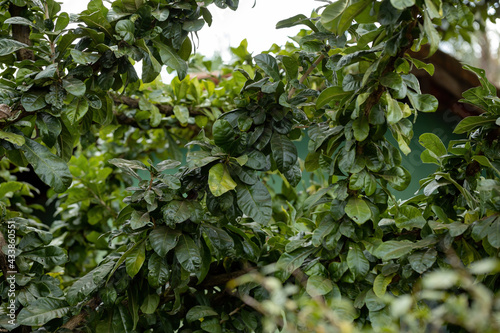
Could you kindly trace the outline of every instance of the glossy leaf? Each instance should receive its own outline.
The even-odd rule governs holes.
[[[252,185],[241,184],[236,187],[237,201],[239,207],[243,213],[252,218],[259,224],[267,224],[271,218],[272,212],[272,204],[271,197],[268,190],[260,181]]]
[[[186,271],[194,273],[200,268],[202,262],[201,253],[199,248],[190,236],[183,234],[179,238],[178,244],[175,248],[175,254],[177,259],[181,265]]]
[[[218,197],[227,192],[236,188],[237,184],[232,178],[227,168],[224,164],[220,163],[210,168],[208,182],[210,190],[214,196]]]
[[[25,143],[22,147],[26,157],[41,180],[48,184],[58,193],[64,192],[71,184],[73,178],[66,163],[61,159],[55,155],[52,154],[49,149],[34,141],[26,138]]]

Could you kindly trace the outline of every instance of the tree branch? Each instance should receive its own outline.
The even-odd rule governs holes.
[[[248,268],[228,273],[220,274],[212,276],[204,280],[201,284],[197,285],[197,277],[192,277],[188,284],[190,287],[203,288],[209,288],[217,286],[224,286],[230,281],[251,271],[254,268]],[[97,295],[85,304],[89,308],[82,311],[78,314],[70,318],[61,328],[65,328],[67,329],[74,330],[78,327],[83,324],[90,312],[95,311],[97,307],[101,304],[101,299]],[[174,299],[174,291],[171,287],[163,297],[163,303],[170,301]]]
[[[325,57],[326,56],[322,53],[315,61],[307,70],[302,76],[299,80],[299,84],[302,84],[316,67],[317,67]],[[294,88],[291,89],[288,95],[288,99],[292,98],[292,97],[296,90],[295,86]]]
[[[15,40],[30,46],[32,45],[30,38],[30,31],[31,33],[30,27],[26,25],[12,24],[12,36]],[[33,51],[28,49],[21,49],[16,52],[19,61],[30,59],[28,60],[35,60],[35,57]],[[15,5],[11,3],[9,7],[9,12],[11,17],[22,16],[23,12],[26,7],[20,7]]]

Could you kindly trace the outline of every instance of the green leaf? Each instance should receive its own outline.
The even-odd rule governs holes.
[[[422,212],[417,208],[409,205],[405,205],[400,207],[395,219],[396,224],[398,228],[410,230],[414,228],[419,228],[419,229],[423,228],[426,223],[426,221],[422,215]]]
[[[459,134],[470,132],[478,127],[487,125],[495,122],[495,119],[489,118],[487,118],[483,116],[471,116],[464,118],[456,127],[452,133]]]
[[[59,247],[55,246],[45,246],[47,247],[38,248],[32,251],[22,253],[22,256],[28,258],[41,264],[45,267],[55,266],[64,264],[68,260],[68,256],[65,250]]]
[[[219,163],[210,168],[209,173],[209,178],[208,180],[209,188],[213,195],[217,197],[227,192],[236,188],[237,184],[232,178],[225,164]]]
[[[212,308],[208,306],[207,306],[198,305],[193,307],[187,312],[186,316],[186,320],[190,323],[194,321],[199,320],[203,321],[203,318],[213,316],[218,316],[218,313]]]
[[[393,259],[398,259],[402,257],[410,252],[415,248],[415,244],[410,241],[406,240],[402,241],[395,241],[391,240],[382,243],[381,245],[377,247],[373,254],[374,255],[386,261]]]
[[[85,115],[88,111],[89,107],[87,100],[84,98],[75,98],[70,104],[66,105],[65,106],[63,111],[67,116],[69,120],[73,125],[80,121]]]
[[[438,100],[434,96],[427,94],[420,94],[412,92],[408,90],[407,95],[410,101],[414,108],[422,112],[435,112],[438,106]]]
[[[301,266],[304,262],[316,249],[312,248],[303,247],[289,253],[283,253],[280,257],[277,263],[277,268],[285,273],[282,277],[283,281],[287,279],[293,272]]]
[[[28,48],[29,46],[23,43],[19,42],[18,41],[4,38],[0,38],[0,56],[4,56],[9,55],[19,50],[24,48]]]
[[[346,214],[358,224],[360,225],[366,222],[372,217],[372,213],[367,203],[361,198],[350,198],[347,203],[345,209]]]
[[[148,314],[153,314],[156,310],[159,304],[160,300],[160,296],[156,294],[148,294],[144,300],[140,308],[143,313]]]
[[[291,81],[292,80],[297,78],[299,72],[298,69],[298,65],[297,61],[293,58],[289,56],[284,56],[281,58],[283,66],[285,69],[287,80]]]
[[[349,243],[349,251],[347,257],[347,264],[349,268],[354,275],[357,280],[363,278],[369,272],[370,265],[363,252],[360,246],[354,243]]]
[[[273,133],[271,140],[271,148],[272,156],[276,163],[278,170],[283,173],[285,172],[294,166],[297,160],[297,148],[293,143],[287,136],[276,133]]]
[[[133,278],[140,270],[142,267],[146,257],[145,252],[145,242],[141,241],[138,245],[131,248],[129,252],[127,250],[125,259],[126,271],[129,276]]]
[[[5,24],[18,25],[22,25],[29,26],[38,30],[40,30],[33,22],[23,17],[15,16],[17,17],[12,17],[5,20],[4,23]]]
[[[6,140],[7,141],[15,145],[20,146],[24,145],[25,141],[25,137],[21,135],[13,133],[2,131],[0,129],[0,139]]]
[[[86,86],[85,83],[80,80],[73,78],[62,79],[62,84],[64,89],[69,93],[75,96],[79,97],[84,96],[86,90]]]
[[[53,319],[60,318],[64,317],[71,309],[67,302],[60,300],[46,297],[42,297],[37,299],[26,307],[22,308],[17,317],[17,320],[20,325],[33,326],[41,326]]]
[[[352,22],[370,3],[366,1],[359,1],[354,3],[351,1],[349,1],[350,6],[345,9],[340,18],[336,27],[332,27],[335,29],[329,29],[338,35],[343,35],[348,28],[352,26]]]
[[[369,124],[368,117],[366,117],[362,115],[361,114],[358,118],[353,121],[352,126],[355,139],[360,142],[365,140],[368,137],[370,129]]]
[[[45,98],[45,94],[42,92],[38,91],[36,92],[32,91],[30,92],[24,93],[21,98],[21,101],[22,105],[27,112],[30,112],[35,111],[41,109],[46,106]]]
[[[198,20],[186,21],[184,22],[182,26],[182,29],[186,31],[193,32],[194,32],[198,31],[202,29],[205,23],[206,22],[202,19],[196,19]]]
[[[346,8],[349,2],[348,0],[339,0],[327,6],[324,10],[321,15],[321,23],[325,26],[327,26],[331,24],[337,17],[341,15]]]
[[[312,30],[316,32],[318,32],[318,28],[304,15],[303,14],[299,14],[299,15],[294,16],[284,20],[279,21],[276,25],[276,29],[279,29],[286,28],[298,25],[303,24],[307,26]]]
[[[183,125],[187,125],[189,118],[190,115],[188,107],[187,107],[183,105],[175,105],[173,109],[174,114],[178,121]]]
[[[21,148],[24,152],[26,157],[31,165],[32,165],[35,172],[40,178],[43,181],[54,189],[57,193],[61,193],[67,190],[71,184],[73,178],[66,163],[62,159],[51,153],[49,149],[33,140],[26,138],[25,143]]]
[[[392,125],[393,125],[399,122],[403,117],[403,113],[399,104],[397,100],[393,99],[387,94],[388,103],[387,108],[387,122]]]
[[[176,70],[180,80],[183,80],[186,76],[188,67],[186,62],[177,54],[173,48],[159,41],[153,40],[154,44],[158,50],[162,61],[164,64]]]
[[[345,92],[341,87],[335,86],[334,87],[330,87],[322,91],[320,95],[318,97],[316,101],[316,108],[319,109],[326,105],[332,101],[338,101],[348,96],[352,95],[352,92]]]
[[[200,268],[202,261],[200,250],[196,244],[191,237],[183,233],[179,238],[179,242],[175,248],[175,254],[177,259],[183,268],[187,271],[193,273],[197,271]]]
[[[177,245],[181,232],[177,230],[174,230],[168,227],[164,226],[159,226],[152,231],[149,236],[149,240],[152,248],[161,258],[165,257],[168,252],[173,249]]]
[[[306,290],[308,294],[312,297],[322,296],[327,294],[331,291],[333,290],[333,283],[331,280],[319,275],[313,275],[315,276],[310,276],[307,280]]]
[[[175,200],[169,203],[162,208],[163,214],[165,220],[168,225],[172,225],[183,222],[189,219],[192,215],[194,211],[194,207],[192,202],[186,200],[180,201]]]
[[[265,186],[260,181],[252,185],[241,184],[236,187],[237,195],[237,202],[239,207],[243,213],[252,218],[259,224],[267,224],[271,218],[272,214],[272,201],[269,192]]]
[[[387,288],[387,287],[391,282],[395,274],[392,274],[388,276],[384,276],[383,274],[378,274],[380,275],[377,275],[373,283],[373,290],[376,296],[380,298],[381,298],[385,295]]]
[[[407,258],[413,270],[421,274],[430,269],[436,260],[437,256],[437,252],[434,248],[430,248],[424,251],[417,251]]]
[[[153,253],[150,258],[148,262],[148,282],[153,288],[157,288],[167,283],[170,276],[170,272],[167,264],[166,259],[161,257],[155,253]]]
[[[267,75],[268,75],[276,82],[280,81],[279,67],[275,58],[268,54],[262,54],[258,55],[254,57],[254,59],[258,66],[262,68]]]
[[[131,20],[125,19],[123,20],[118,21],[115,27],[115,31],[122,37],[124,41],[128,42],[129,44],[133,44],[135,39],[134,32],[135,34],[135,26],[134,24]]]
[[[158,9],[152,12],[153,17],[155,17],[158,21],[162,22],[168,19],[170,12],[168,8],[160,8],[162,9]]]
[[[84,276],[78,279],[67,291],[66,295],[66,299],[71,306],[74,306],[96,291],[98,287],[104,284],[105,278],[112,269],[116,262],[110,260],[92,270]]]
[[[500,248],[500,218],[497,218],[491,225],[488,229],[488,241],[490,245],[497,249]]]
[[[415,5],[415,0],[390,0],[392,5],[397,9],[402,10],[403,10],[408,7],[413,7],[411,6]]]
[[[440,40],[440,36],[433,24],[429,14],[426,10],[424,13],[424,31],[426,35],[430,45],[430,48],[428,56],[429,57],[434,54],[437,50],[439,46]]]
[[[323,219],[318,227],[314,230],[312,238],[312,242],[313,246],[319,247],[322,243],[325,238],[334,230],[335,226],[335,225],[331,219]]]
[[[222,333],[222,328],[220,322],[220,320],[216,318],[210,318],[202,321],[200,325],[204,332],[205,331],[211,333]]]
[[[438,159],[443,156],[447,154],[447,152],[446,148],[438,136],[432,133],[423,133],[419,138],[419,143],[430,151],[432,156]]]

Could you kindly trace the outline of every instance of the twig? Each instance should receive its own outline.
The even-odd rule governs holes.
[[[307,70],[302,76],[299,80],[299,83],[302,84],[316,67],[317,67],[325,57],[325,55],[324,54],[320,54],[320,55],[315,61]],[[294,88],[291,89],[288,95],[288,99],[292,98],[292,97],[296,90],[295,86]]]

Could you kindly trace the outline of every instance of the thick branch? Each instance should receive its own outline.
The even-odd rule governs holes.
[[[30,38],[30,31],[31,33],[30,27],[26,25],[12,24],[12,36],[15,40],[30,46],[32,45]],[[33,51],[28,49],[21,49],[16,52],[18,60],[33,60],[35,59]],[[9,12],[11,17],[22,16],[22,12],[27,7],[19,7],[11,3],[9,7]]]

